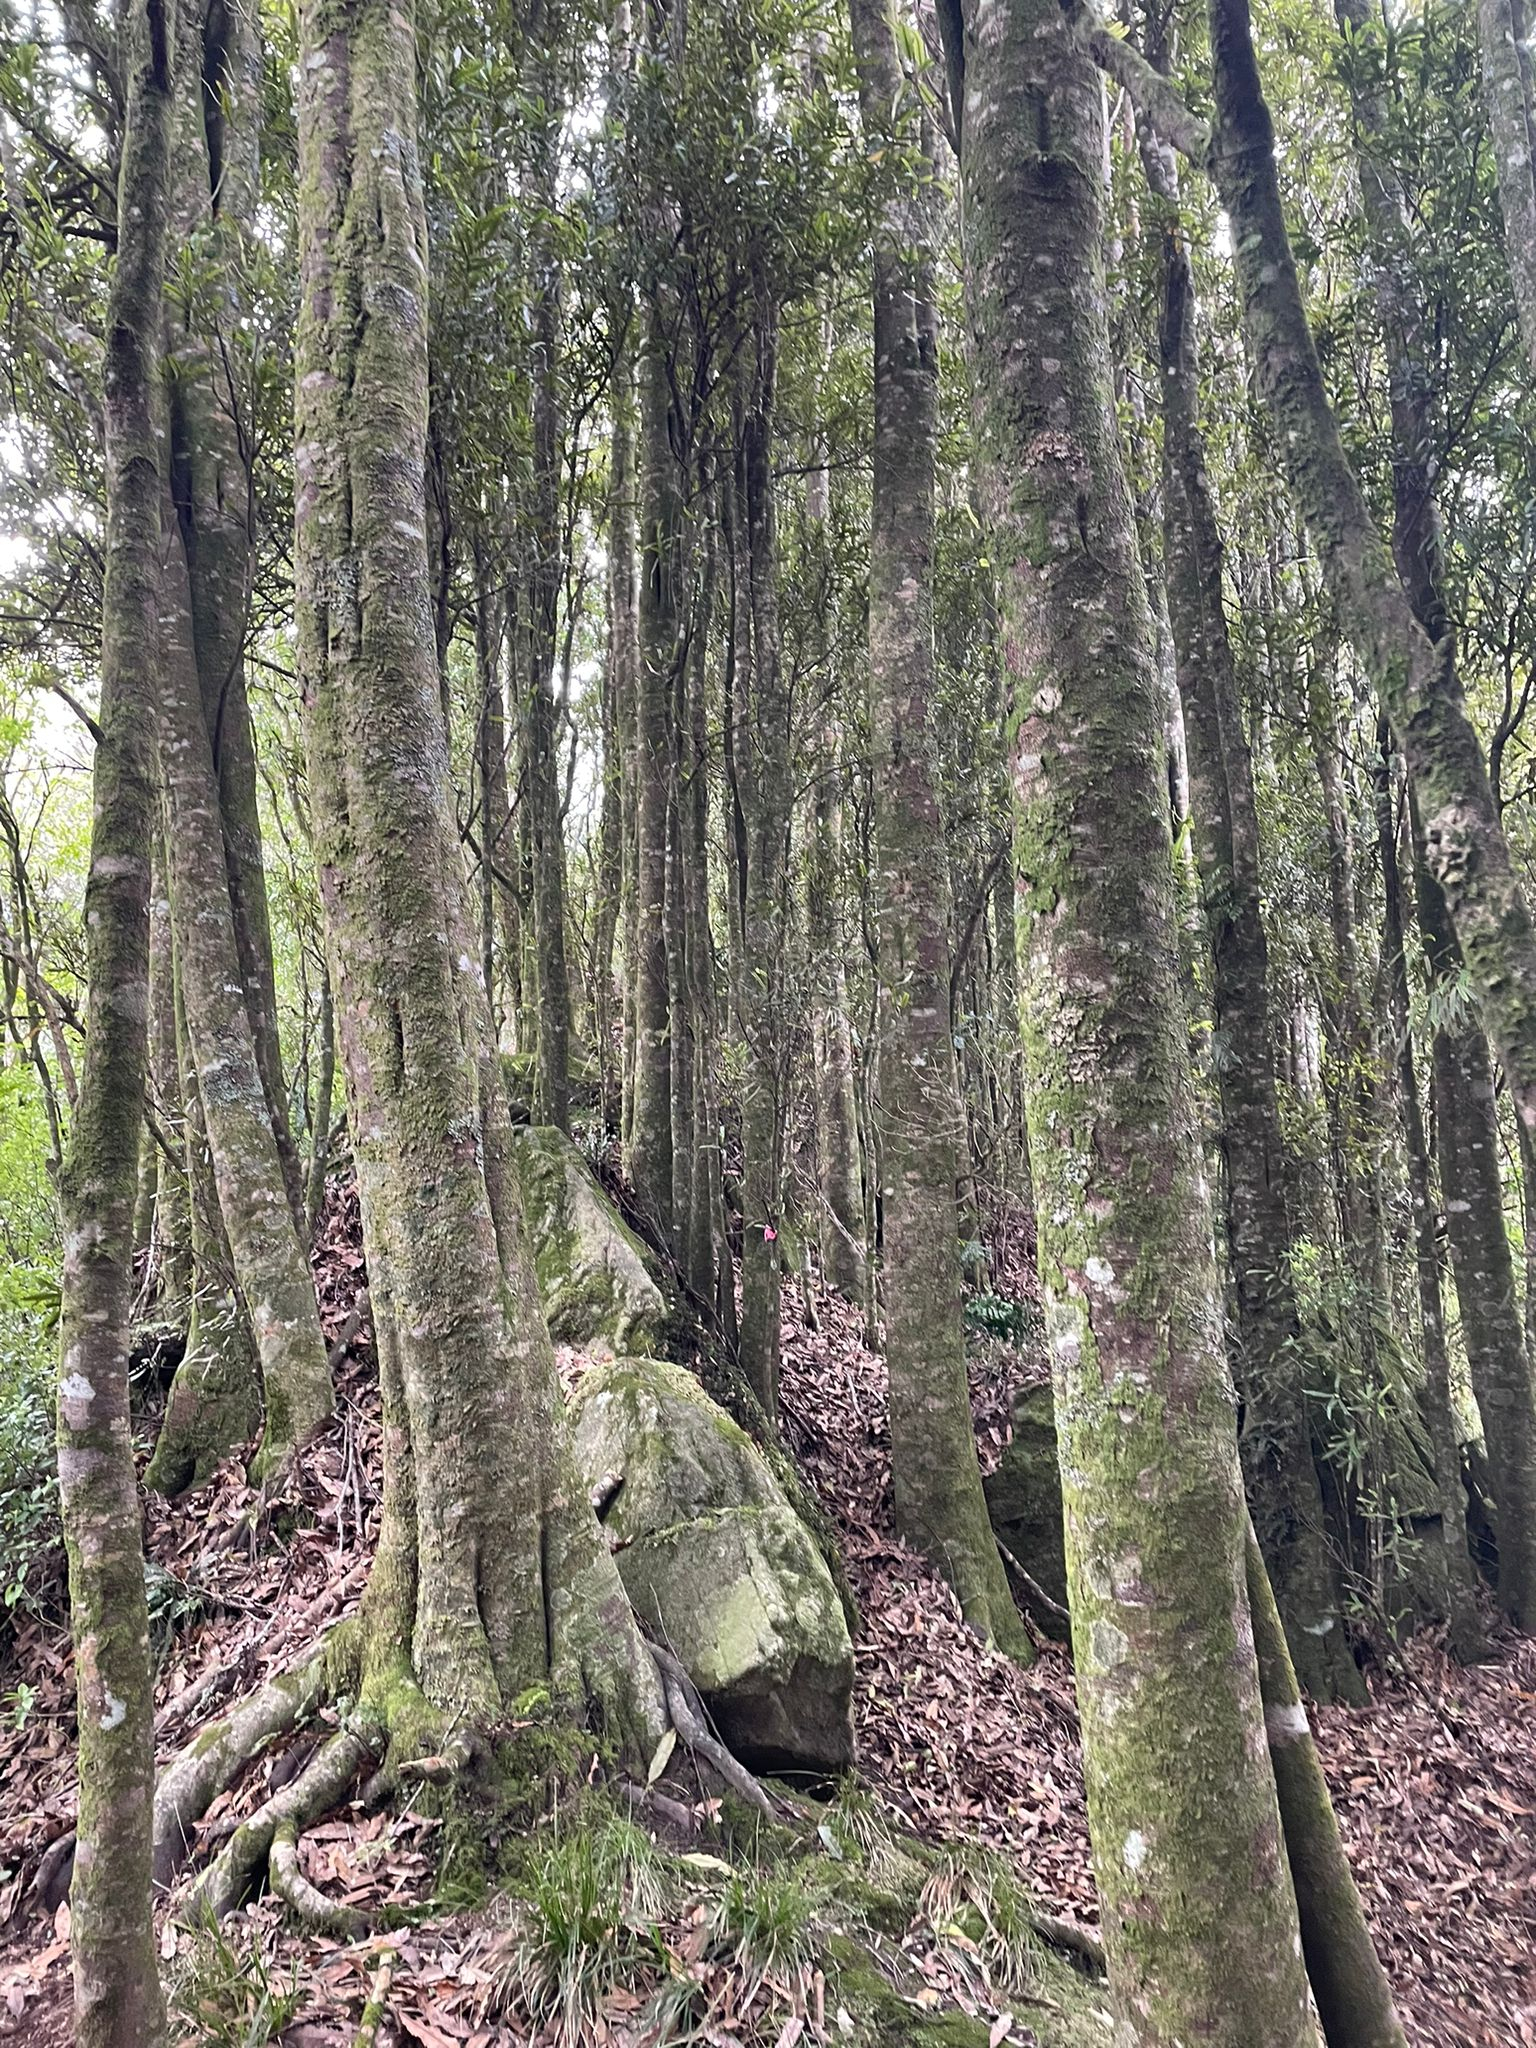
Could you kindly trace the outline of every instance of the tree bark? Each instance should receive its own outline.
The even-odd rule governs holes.
[[[1182,1002],[1164,755],[1165,704],[1113,408],[1103,249],[1103,88],[1055,0],[967,0],[946,21],[960,135],[967,271],[980,432],[1016,734],[1013,768],[1028,941],[1024,966],[1030,1133],[1040,1231],[1040,1263],[1057,1391],[1069,1579],[1089,1810],[1114,2005],[1126,2039],[1150,2048],[1197,2040],[1227,2048],[1303,2048],[1315,2038],[1271,1771],[1267,1766],[1244,1572],[1246,1522]]]
[[[786,1093],[785,952],[789,932],[788,863],[791,804],[790,679],[781,654],[777,585],[778,563],[772,449],[779,315],[766,280],[757,279],[744,356],[743,388],[737,411],[738,529],[738,620],[751,654],[737,677],[738,702],[746,718],[747,746],[737,748],[735,766],[743,813],[745,862],[742,878],[742,950],[736,990],[748,1059],[742,1087],[743,1213],[740,1363],[768,1417],[776,1417],[780,1352],[781,1248]]]
[[[300,661],[322,901],[358,1172],[384,1403],[385,1503],[380,1545],[364,1605],[361,1703],[401,1737],[425,1706],[488,1731],[525,1687],[548,1684],[568,1703],[594,1702],[620,1747],[642,1752],[663,1726],[659,1688],[611,1558],[573,1468],[555,1366],[520,1217],[483,990],[469,944],[428,595],[424,471],[427,419],[426,230],[417,147],[417,52],[412,13],[385,0],[306,0],[300,12],[299,121],[301,308],[297,336],[296,570]]]
[[[971,1625],[1021,1663],[1033,1661],[1033,1649],[1012,1598],[983,1497],[971,1411],[962,1316],[957,1189],[965,1134],[950,1011],[951,968],[948,851],[938,797],[933,599],[939,356],[927,190],[934,173],[922,116],[899,71],[886,0],[850,0],[866,154],[892,164],[877,193],[873,266],[874,462],[869,588],[869,703],[875,861],[873,887],[879,947],[878,1075],[885,1315],[893,1491],[897,1528],[946,1575]]]
[[[128,1331],[133,1219],[147,1047],[150,851],[155,829],[153,727],[159,644],[159,568],[165,488],[161,302],[167,254],[175,17],[155,0],[129,6],[122,19],[126,98],[119,187],[117,256],[109,287],[104,404],[107,520],[98,743],[86,902],[86,1036],[78,1102],[59,1188],[64,1252],[57,1426],[60,1496],[68,1563],[78,1706],[79,1812],[71,1896],[75,2037],[81,2048],[155,2048],[166,2037],[151,1906],[154,1719],[140,1512],[129,1418]]]
[[[1305,1398],[1302,1335],[1292,1272],[1292,1232],[1286,1196],[1288,1178],[1273,1063],[1267,940],[1261,905],[1259,824],[1249,747],[1223,601],[1223,554],[1198,416],[1198,370],[1193,273],[1177,212],[1178,194],[1171,153],[1143,127],[1141,158],[1162,215],[1163,296],[1159,329],[1163,425],[1164,571],[1186,745],[1190,804],[1212,964],[1211,990],[1227,1201],[1226,1236],[1236,1306],[1235,1373],[1246,1407],[1242,1442],[1255,1519],[1300,1681],[1316,1698],[1364,1700],[1364,1688],[1343,1627],[1337,1568],[1329,1552]]]
[[[229,383],[228,353],[190,310],[168,312],[167,381],[171,450],[163,602],[164,677],[160,700],[160,767],[167,791],[170,898],[184,1013],[228,1246],[257,1347],[266,1401],[266,1428],[253,1473],[273,1470],[330,1416],[333,1398],[307,1260],[300,1171],[286,1116],[256,795],[255,758],[242,661],[251,572],[250,490]],[[253,68],[259,82],[259,57],[249,25],[217,1],[190,19],[178,56],[172,215],[177,236],[235,274],[242,207],[254,206],[256,137]],[[179,1437],[153,1465],[155,1484],[175,1488],[232,1447],[223,1437],[231,1411],[218,1405],[203,1411],[188,1386],[173,1404]]]

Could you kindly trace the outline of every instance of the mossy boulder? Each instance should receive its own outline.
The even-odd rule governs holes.
[[[843,1608],[827,1565],[752,1441],[683,1368],[650,1358],[624,1358],[593,1367],[573,1397],[578,1466],[595,1493],[613,1496],[605,1519],[625,1587],[642,1618],[683,1661],[729,1747],[757,1768],[827,1774],[851,1765],[853,1652]]]
[[[616,1352],[664,1349],[673,1313],[650,1253],[620,1215],[576,1145],[559,1128],[530,1125],[513,1131],[513,1143],[543,1308],[553,1339],[580,1347],[600,1343]]]
[[[1062,1502],[1052,1390],[1045,1384],[1020,1392],[1013,1401],[1012,1438],[994,1472],[983,1481],[990,1519],[998,1538],[1052,1599],[1065,1608],[1067,1601]],[[1041,1626],[1064,1635],[1066,1627],[1047,1613],[1036,1617]]]

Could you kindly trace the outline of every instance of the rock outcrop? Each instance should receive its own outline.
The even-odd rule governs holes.
[[[530,1125],[512,1132],[527,1229],[530,1236],[544,1313],[553,1339],[579,1347],[598,1345],[616,1352],[645,1352],[663,1348],[673,1313],[651,1254],[619,1214],[576,1145],[558,1128]]]
[[[610,1500],[605,1519],[626,1589],[645,1625],[668,1644],[687,1669],[728,1746],[756,1768],[825,1775],[852,1764],[852,1644],[836,1588],[818,1548],[750,1439],[680,1366],[633,1356],[597,1365],[581,1381],[573,1402],[577,1461],[594,1496]]]

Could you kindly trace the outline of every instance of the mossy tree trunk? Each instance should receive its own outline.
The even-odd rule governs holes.
[[[1142,160],[1161,213],[1162,297],[1159,331],[1162,400],[1164,573],[1186,747],[1190,810],[1212,965],[1211,992],[1227,1203],[1226,1236],[1236,1311],[1234,1364],[1245,1403],[1244,1464],[1256,1521],[1300,1681],[1315,1697],[1364,1699],[1364,1689],[1343,1628],[1337,1567],[1329,1551],[1305,1397],[1305,1358],[1292,1270],[1292,1235],[1286,1195],[1288,1177],[1273,1063],[1268,950],[1261,903],[1259,824],[1248,741],[1223,601],[1223,546],[1211,494],[1198,403],[1195,289],[1171,152],[1143,127]]]
[[[948,1578],[967,1618],[985,1638],[1027,1663],[1033,1650],[1010,1593],[982,1491],[970,1405],[962,1315],[957,1188],[965,1136],[950,1010],[951,961],[948,852],[938,797],[933,595],[939,361],[929,197],[933,168],[919,102],[900,74],[885,0],[852,0],[851,14],[866,154],[890,165],[878,191],[874,254],[874,460],[869,600],[870,715],[875,917],[879,948],[878,1087],[883,1245],[882,1271],[894,1503],[898,1527]]]
[[[1024,966],[1030,1140],[1059,1421],[1070,1591],[1089,1809],[1113,2000],[1126,2039],[1147,2048],[1197,2040],[1232,2048],[1303,2048],[1315,2038],[1272,1777],[1266,1762],[1244,1566],[1246,1520],[1183,1010],[1164,754],[1165,702],[1114,414],[1103,255],[1103,88],[1054,0],[965,0],[946,28],[961,146],[966,260],[983,465],[1016,730],[1013,767],[1028,940]]]
[[[267,1424],[254,1471],[271,1471],[330,1416],[332,1392],[308,1265],[299,1166],[287,1124],[256,798],[255,754],[244,682],[243,646],[252,566],[249,483],[230,384],[229,353],[196,304],[167,311],[170,449],[159,754],[167,794],[170,895],[184,1017],[227,1242],[260,1360]],[[256,186],[256,108],[261,63],[250,23],[216,3],[189,18],[178,55],[171,214],[178,236],[232,279]],[[150,1475],[155,1486],[175,1492],[228,1450],[229,1403],[205,1404],[189,1386],[171,1403]]]
[[[643,1746],[662,1725],[656,1678],[594,1515],[575,1477],[555,1368],[517,1203],[498,1074],[486,1040],[486,999],[469,941],[428,592],[424,466],[427,419],[427,247],[417,142],[417,48],[412,13],[382,0],[307,0],[300,13],[299,124],[301,305],[297,336],[296,567],[300,658],[322,901],[357,1164],[384,1400],[385,1502],[381,1542],[363,1610],[362,1702],[400,1734],[414,1702],[489,1730],[523,1689],[540,1684],[599,1713],[622,1746]]]
[[[64,1257],[57,1422],[60,1495],[68,1563],[78,1706],[79,1810],[71,1899],[75,2037],[81,2048],[156,2048],[166,2035],[151,1908],[154,1709],[139,1502],[129,1421],[128,1332],[133,1220],[147,1048],[150,852],[155,830],[153,730],[158,668],[162,518],[165,490],[161,304],[167,254],[175,12],[147,0],[126,8],[121,22],[125,105],[120,167],[117,252],[109,289],[104,374],[106,529],[99,722],[86,902],[86,1032],[79,1097],[60,1183]]]

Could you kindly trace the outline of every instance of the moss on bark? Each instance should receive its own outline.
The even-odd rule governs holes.
[[[1164,703],[1116,426],[1104,282],[1102,86],[1054,0],[963,0],[948,54],[959,73],[966,264],[984,475],[1014,716],[1030,1138],[1054,1374],[1088,1802],[1114,2004],[1124,2038],[1145,2048],[1195,2040],[1237,2048],[1303,2048],[1314,2035],[1271,1774],[1265,1762],[1256,1664],[1243,1579],[1244,1508],[1179,980],[1178,931],[1164,773]]]

